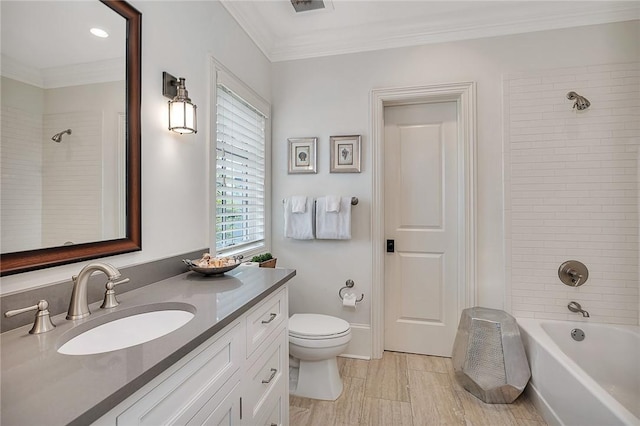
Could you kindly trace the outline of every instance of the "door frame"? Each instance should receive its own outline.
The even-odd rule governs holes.
[[[459,230],[458,245],[461,249],[458,264],[458,318],[464,308],[475,306],[476,300],[476,130],[475,81],[454,83],[407,87],[372,89],[370,97],[372,148],[372,246],[372,294],[371,313],[372,335],[372,358],[381,358],[384,350],[384,262],[385,258],[384,201],[384,107],[391,106],[428,103],[456,102],[457,116],[458,169],[460,174],[458,197],[458,226]]]

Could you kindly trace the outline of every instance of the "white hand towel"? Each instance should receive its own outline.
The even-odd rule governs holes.
[[[305,210],[303,213],[293,213],[292,208],[292,203],[291,198],[286,198],[284,206],[284,237],[303,240],[313,239],[313,198],[307,196]]]
[[[306,209],[307,197],[305,196],[293,196],[291,197],[292,209],[292,213],[305,213]]]
[[[340,196],[330,195],[331,196],[326,196],[326,211],[329,212],[333,212],[338,213],[340,210],[340,204],[341,198]]]
[[[351,197],[341,197],[339,212],[326,212],[326,197],[319,197],[316,201],[316,239],[351,239]]]

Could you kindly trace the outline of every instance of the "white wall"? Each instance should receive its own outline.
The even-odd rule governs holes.
[[[353,211],[353,239],[347,242],[295,241],[282,238],[282,208],[275,207],[273,226],[273,251],[279,258],[279,265],[295,267],[298,272],[296,285],[291,287],[291,312],[308,311],[337,315],[353,323],[370,324],[369,304],[371,273],[371,247],[384,241],[371,241],[370,205],[372,185],[369,94],[372,88],[424,85],[448,82],[477,81],[477,173],[477,261],[478,305],[496,308],[505,308],[505,271],[503,211],[502,76],[511,72],[604,63],[637,61],[639,54],[640,24],[636,21],[630,22],[448,43],[278,63],[273,64],[273,193],[274,205],[285,197],[302,193],[316,195],[333,193],[358,196],[361,202]],[[343,134],[363,134],[363,165],[361,174],[329,174],[329,136]],[[287,137],[319,136],[318,157],[318,175],[287,175]],[[365,301],[355,314],[340,307],[337,291],[348,277],[355,281],[357,290],[365,293]]]
[[[142,251],[103,259],[119,267],[131,265],[183,253],[208,246],[207,191],[208,150],[207,141],[207,92],[209,85],[209,55],[212,55],[267,100],[271,99],[270,63],[218,2],[168,1],[156,2],[135,0],[131,2],[142,14]],[[185,78],[190,97],[198,106],[199,132],[195,135],[171,134],[167,129],[167,100],[161,93],[163,71]],[[70,265],[3,277],[1,290],[3,294],[62,280],[69,280],[87,261]]]
[[[627,63],[565,68],[511,74],[505,80],[505,158],[507,258],[508,284],[511,291],[511,309],[515,316],[551,319],[583,319],[579,314],[571,313],[567,308],[568,301],[577,300],[590,314],[589,321],[638,325],[638,300],[640,280],[638,274],[638,178],[637,161],[640,132],[640,63]],[[571,259],[582,261],[590,271],[588,281],[578,288],[566,287],[557,277],[559,264]],[[591,106],[582,112],[572,108],[573,102],[565,98],[568,91],[575,91],[589,99]]]

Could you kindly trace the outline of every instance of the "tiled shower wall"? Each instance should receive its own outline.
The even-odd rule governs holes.
[[[43,126],[41,114],[36,114],[17,108],[3,105],[0,114],[0,119],[2,123],[0,160],[2,201],[0,205],[0,240],[2,247],[2,252],[23,251],[41,247],[42,181],[42,130]],[[31,232],[25,233],[25,228]]]
[[[102,230],[102,116],[100,112],[85,111],[72,113],[40,115],[4,105],[1,112],[2,126],[2,151],[0,156],[2,173],[1,236],[3,252],[30,250],[45,246],[60,246],[68,241],[79,243],[103,239]],[[67,128],[73,128],[73,135],[65,135],[59,144],[50,140],[52,135]]]
[[[53,114],[45,114],[43,120],[44,137],[42,170],[43,184],[42,211],[42,242],[45,247],[62,245],[68,242],[83,243],[103,239],[102,228],[102,213],[103,209],[102,198],[103,183],[102,176],[103,171],[102,158],[102,113],[98,111],[78,111]],[[50,136],[68,128],[72,129],[72,135],[64,135],[60,144],[50,140]]]
[[[578,314],[569,312],[566,306],[569,301],[578,301],[591,315],[590,321],[607,323],[639,324],[639,250],[638,201],[639,195],[638,148],[640,137],[640,63],[627,63],[557,69],[511,74],[504,77],[505,224],[507,268],[507,306],[514,316],[553,319],[584,319]],[[589,268],[589,280],[575,289],[562,284],[557,275],[559,265],[570,258],[583,262]],[[565,97],[570,90],[590,99],[591,107],[583,111],[572,109],[573,102]]]

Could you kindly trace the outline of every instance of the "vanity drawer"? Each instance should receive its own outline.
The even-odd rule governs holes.
[[[236,375],[243,360],[242,342],[243,328],[239,322],[237,325],[218,338],[201,346],[200,352],[196,355],[186,364],[155,386],[117,417],[117,425],[155,425],[171,423],[185,423],[195,415],[217,393],[220,388],[232,379],[236,374],[235,382],[239,381],[239,375]]]
[[[262,426],[282,426],[288,424],[288,421],[284,421],[288,418],[288,396],[285,387],[285,380],[281,380],[270,394],[264,405],[264,411],[266,415],[261,417],[259,421],[254,424]]]
[[[287,307],[287,294],[286,288],[279,291],[269,298],[255,307],[247,316],[247,349],[246,354],[248,358],[265,339],[286,319],[288,314]]]
[[[239,407],[241,388],[241,384],[236,380],[232,379],[219,390],[202,408],[195,416],[186,423],[186,426],[218,425],[236,425],[240,424]],[[177,424],[184,424],[184,421],[178,421]]]
[[[282,395],[287,391],[283,387],[288,379],[288,345],[286,328],[282,326],[275,340],[261,351],[255,362],[249,369],[246,376],[247,380],[244,394],[245,398],[243,404],[243,416],[249,424],[255,424],[257,420],[264,417],[271,407],[268,403],[272,396]]]

